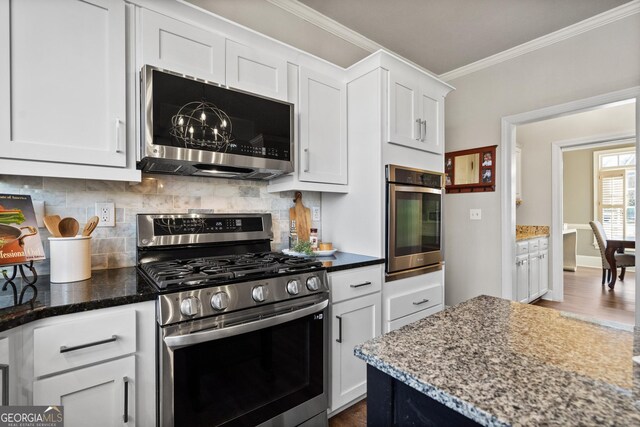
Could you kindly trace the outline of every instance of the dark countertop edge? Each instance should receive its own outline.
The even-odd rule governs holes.
[[[426,396],[431,398],[453,410],[485,426],[496,427],[509,427],[512,425],[505,422],[468,402],[465,401],[442,390],[431,384],[421,381],[413,376],[398,369],[373,356],[366,354],[362,352],[361,346],[354,347],[354,355],[373,367],[401,382],[411,387]]]
[[[90,301],[50,307],[36,307],[32,310],[28,310],[22,314],[17,312],[14,317],[7,319],[0,319],[0,333],[4,332],[13,328],[27,324],[45,318],[88,311],[131,304],[148,301],[154,301],[158,296],[154,294],[137,294]]]
[[[385,263],[385,258],[375,258],[366,256],[366,258],[371,258],[365,260],[353,262],[353,263],[344,264],[336,266],[327,267],[327,271],[328,273],[345,270],[353,269],[367,266],[383,264]],[[319,256],[318,260],[323,262],[323,259]],[[349,255],[355,255],[354,253]]]

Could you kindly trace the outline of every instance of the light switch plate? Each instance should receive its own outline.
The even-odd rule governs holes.
[[[470,220],[481,220],[482,216],[481,209],[470,209]]]

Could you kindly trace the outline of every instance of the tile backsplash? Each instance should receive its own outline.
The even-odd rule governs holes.
[[[271,249],[280,250],[288,246],[288,230],[289,208],[293,206],[294,192],[267,193],[267,182],[233,180],[163,175],[143,175],[142,183],[77,179],[0,175],[0,193],[19,194],[30,194],[33,200],[43,201],[45,205],[45,214],[75,217],[80,223],[81,230],[88,218],[95,215],[95,202],[111,202],[115,203],[116,227],[98,227],[92,235],[92,269],[118,268],[135,265],[136,235],[135,217],[139,213],[185,213],[190,209],[207,209],[217,213],[240,212],[267,212],[272,214],[274,237]],[[40,232],[45,249],[47,260],[40,262],[37,267],[39,274],[47,274],[49,270],[49,232],[41,227]],[[321,192],[303,192],[303,202],[307,208],[321,207]],[[313,222],[313,226],[317,227],[321,237],[320,222]]]

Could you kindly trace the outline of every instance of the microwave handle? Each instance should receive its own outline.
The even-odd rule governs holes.
[[[390,189],[391,191],[402,192],[417,193],[415,192],[422,193],[441,194],[443,190],[428,187],[410,186],[402,186],[391,184]]]
[[[328,299],[307,307],[291,312],[263,319],[224,328],[209,330],[181,335],[164,337],[164,341],[167,346],[173,350],[188,346],[251,332],[277,325],[298,319],[325,309],[328,305]]]

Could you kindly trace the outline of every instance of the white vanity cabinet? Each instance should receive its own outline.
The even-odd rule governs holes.
[[[127,162],[126,72],[125,67],[125,4],[123,0],[66,0],[53,2],[41,0],[0,0],[0,131],[0,155],[3,165],[3,173],[26,175],[100,178],[115,180],[141,180],[132,162]]]
[[[65,426],[84,426],[89,418],[94,426],[155,425],[155,303],[151,301],[141,303],[61,316],[34,322],[24,328],[25,349],[31,349],[30,362],[33,375],[33,405],[64,405]]]
[[[403,64],[398,64],[389,71],[389,103],[388,108],[389,114],[388,141],[394,143],[437,154],[442,154],[444,150],[443,128],[444,124],[444,97],[448,91],[443,93],[439,83],[435,82],[428,76]]]
[[[169,17],[147,9],[139,9],[140,16],[138,32],[140,36],[141,45],[140,49],[141,57],[138,66],[150,65],[220,84],[225,84],[225,38],[221,35]]]
[[[523,240],[516,242],[516,260],[515,264],[516,270],[515,299],[520,302],[525,303],[531,302],[545,295],[549,290],[549,271],[548,248],[548,237]]]
[[[337,272],[329,273],[329,284],[331,292],[331,323],[330,346],[331,350],[330,365],[330,393],[329,410],[331,414],[340,410],[366,395],[366,363],[354,356],[353,351],[354,347],[381,334],[381,295],[382,269],[381,265],[376,265]]]

